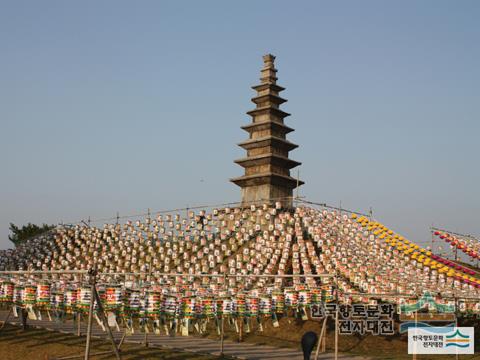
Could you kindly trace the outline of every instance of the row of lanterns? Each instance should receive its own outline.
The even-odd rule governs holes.
[[[472,286],[476,288],[480,288],[480,279],[474,276],[475,272],[460,265],[454,263],[435,255],[430,251],[419,246],[411,242],[380,223],[372,221],[365,217],[353,215],[353,218],[365,228],[370,231],[380,239],[383,239],[386,243],[407,255],[418,263],[422,264],[432,270],[436,270],[440,273],[459,281]]]
[[[445,232],[438,231],[434,231],[433,234],[448,243],[452,246],[460,250],[469,256],[474,259],[480,259],[480,253],[471,245],[464,239],[455,236]],[[480,243],[478,243],[476,248],[480,247]]]
[[[156,286],[151,286],[140,288],[127,288],[120,285],[107,285],[98,287],[101,300],[106,311],[113,311],[120,315],[125,315],[135,317],[146,317],[155,319],[161,316],[189,318],[200,317],[230,316],[253,317],[262,315],[269,316],[273,314],[287,314],[291,310],[296,310],[309,307],[332,299],[331,295],[332,289],[323,289],[319,288],[309,289],[303,286],[272,290],[264,294],[255,292],[230,295],[220,293],[215,295],[206,291],[201,295],[194,295],[191,291],[185,290],[179,293],[172,293],[167,289]],[[81,312],[88,312],[92,294],[91,286],[68,287],[61,292],[60,287],[46,282],[35,284],[28,283],[22,284],[7,280],[0,283],[0,303],[25,307],[30,307],[40,310],[56,310],[68,313]]]

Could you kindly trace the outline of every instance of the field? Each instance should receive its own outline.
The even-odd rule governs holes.
[[[0,359],[5,360],[52,360],[59,356],[78,355],[83,353],[85,345],[85,337],[78,337],[73,335],[54,332],[40,329],[30,328],[24,331],[15,326],[7,325],[0,334]],[[201,355],[158,348],[147,348],[140,345],[125,343],[122,346],[122,359],[129,360],[142,360],[157,359],[180,360],[208,360],[219,359],[218,357],[205,355]],[[97,339],[93,339],[92,353],[111,350],[111,346],[108,342]],[[92,356],[91,359],[100,360],[105,360],[115,358],[108,354],[100,356]]]
[[[57,357],[80,354],[84,351],[85,337],[78,337],[73,335],[50,331],[31,327],[24,331],[17,327],[7,325],[0,334],[0,359],[7,360],[27,359],[52,360]],[[396,359],[412,359],[412,355],[407,355],[407,340],[406,335],[396,335],[390,336],[339,336],[339,352],[343,354],[358,355],[373,359],[391,360]],[[273,328],[270,322],[265,323],[263,332],[254,332],[243,334],[242,341],[259,345],[267,345],[282,348],[290,348],[298,350],[301,337],[306,331],[313,331],[320,334],[321,323],[310,321],[297,321],[291,318],[280,319],[280,328]],[[131,360],[153,359],[190,360],[197,360],[220,359],[212,355],[202,355],[184,352],[163,348],[147,348],[141,345],[126,342],[122,346],[122,359]],[[110,344],[106,341],[94,338],[91,353],[111,350]],[[334,350],[334,332],[333,323],[329,323],[326,351],[332,354]],[[445,356],[417,355],[417,360],[432,360],[436,359],[453,360],[456,356]],[[238,334],[229,326],[225,326],[225,340],[238,341]],[[204,336],[218,341],[218,336],[213,325]],[[480,359],[480,354],[475,355],[462,355],[457,358],[463,360]],[[114,358],[111,354],[92,357],[92,359],[105,360]],[[195,342],[195,337],[191,336],[191,341]],[[465,326],[474,326],[474,324],[465,324]]]
[[[398,333],[392,336],[374,336],[370,335],[360,336],[339,336],[339,352],[345,354],[357,355],[385,360],[392,359],[412,359],[412,355],[407,355],[407,338],[406,334],[400,335]],[[285,318],[280,320],[280,327],[274,328],[268,321],[264,326],[264,332],[254,332],[243,335],[243,341],[250,342],[261,345],[269,345],[279,347],[298,348],[302,335],[308,331],[313,331],[319,334],[321,330],[321,323],[313,321],[306,321],[296,320],[292,318]],[[326,352],[334,353],[334,324],[331,320],[328,325]],[[417,360],[430,360],[439,359],[446,360],[455,359],[455,356],[441,355],[443,356],[421,355],[417,355]],[[238,339],[238,334],[226,326],[226,334],[225,338],[232,340]],[[458,356],[460,360],[467,360],[480,359],[480,354],[471,356],[467,355]],[[475,326],[476,330],[476,338],[478,339],[480,335],[477,335],[480,329],[472,323],[467,323],[462,326]],[[212,331],[208,337],[218,338]],[[476,347],[478,353],[478,341]]]

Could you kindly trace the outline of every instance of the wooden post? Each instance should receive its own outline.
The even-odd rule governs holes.
[[[81,336],[81,314],[79,311],[77,314],[77,336]]]
[[[220,341],[221,343],[221,347],[220,356],[223,357],[224,355],[224,315],[222,315],[221,324],[221,337]]]
[[[144,326],[144,346],[147,347],[148,347],[148,325],[146,321],[148,321],[145,317],[144,321],[145,319]]]
[[[326,328],[327,318],[328,318],[325,314],[325,318],[323,322],[322,327],[319,338],[317,348],[316,350],[314,359],[317,360],[318,360],[319,353],[321,344],[322,344],[322,339],[325,343],[324,332],[326,333]],[[324,343],[323,345],[325,345]]]
[[[93,271],[91,274],[92,278],[90,279],[91,285],[91,297],[89,307],[89,309],[87,327],[86,343],[84,360],[89,360],[91,342],[92,326],[93,318],[94,304],[95,300],[93,292],[95,288],[96,275]]]
[[[242,338],[243,322],[243,317],[239,317],[239,337],[238,341],[241,342],[242,342]]]
[[[326,351],[327,333],[327,322],[329,321],[326,321],[325,326],[325,330],[323,336],[323,340],[321,349],[322,353],[325,353]]]
[[[13,310],[11,309],[13,308],[10,308],[6,318],[3,322],[2,326],[0,327],[0,331],[5,327],[8,321]]]
[[[21,309],[21,313],[22,329],[23,330],[25,331],[27,328],[28,313],[26,309],[22,307]]]
[[[98,308],[100,317],[103,323],[106,328],[108,336],[109,337],[112,344],[112,347],[114,352],[117,359],[117,360],[121,360],[120,354],[111,329],[109,325],[104,311],[103,306],[101,303],[101,300],[99,296],[95,286],[92,288],[94,289],[94,293],[95,299],[97,303]]]

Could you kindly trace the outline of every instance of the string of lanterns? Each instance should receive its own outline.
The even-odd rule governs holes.
[[[108,293],[112,300],[120,291],[124,300],[127,293],[138,299],[138,293],[151,298],[150,304],[154,304],[160,290],[160,299],[168,304],[183,304],[183,297],[198,297],[200,302],[191,299],[186,302],[195,308],[205,298],[216,304],[218,299],[228,295],[236,300],[237,294],[244,294],[245,301],[240,297],[235,301],[241,312],[250,297],[254,298],[251,306],[273,303],[273,295],[279,293],[293,301],[300,291],[306,291],[302,298],[309,299],[316,298],[326,302],[336,300],[341,303],[361,302],[370,303],[372,296],[362,296],[362,293],[372,294],[383,301],[392,301],[391,295],[382,298],[382,294],[404,294],[415,297],[427,291],[447,297],[474,298],[480,296],[480,281],[476,275],[443,259],[411,242],[380,223],[364,216],[350,215],[337,211],[300,206],[292,210],[283,208],[280,203],[242,208],[223,208],[197,212],[189,211],[184,218],[179,214],[164,214],[122,224],[106,224],[102,227],[82,225],[58,227],[49,234],[33,239],[0,257],[0,270],[84,270],[96,267],[104,276],[104,284],[115,284],[119,289]],[[75,307],[78,299],[88,299],[88,288],[79,293],[64,287],[61,293],[51,292],[51,303],[58,304],[64,303],[67,309]],[[135,282],[148,283],[151,289],[125,287],[115,274],[121,274],[123,282]],[[72,276],[70,282],[82,289],[82,276]],[[195,294],[181,293],[183,288],[195,290]],[[286,274],[299,275],[304,277],[284,278]],[[139,309],[132,302],[125,309]],[[209,274],[213,276],[195,277],[194,274]],[[167,300],[171,291],[176,300]],[[144,311],[157,313],[157,307]],[[314,277],[319,274],[330,275],[325,277]],[[178,276],[164,276],[175,272]],[[290,296],[286,289],[294,289]],[[142,273],[137,278],[131,273]]]
[[[480,248],[480,242],[474,240],[469,238],[461,238],[446,232],[438,231],[434,231],[433,234],[448,243],[453,247],[458,249],[470,257],[474,259],[480,259],[480,254],[479,250]]]
[[[399,254],[403,254],[407,256],[419,266],[434,271],[439,274],[445,274],[447,278],[451,278],[461,283],[467,284],[475,288],[480,288],[480,279],[476,277],[477,273],[472,270],[436,255],[432,254],[430,250],[425,249],[411,242],[380,223],[371,221],[364,217],[356,219],[362,226],[370,231],[380,239],[382,239],[391,247],[397,250]],[[356,214],[352,217],[356,218]]]

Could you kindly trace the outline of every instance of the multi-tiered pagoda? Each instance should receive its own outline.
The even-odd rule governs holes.
[[[269,54],[263,56],[264,66],[261,72],[261,84],[251,87],[257,91],[257,96],[251,99],[257,107],[253,110],[246,113],[252,117],[252,123],[242,127],[249,135],[249,139],[239,144],[243,148],[247,151],[247,157],[234,161],[245,169],[245,175],[230,180],[241,187],[242,203],[247,205],[253,202],[267,202],[279,200],[287,206],[292,206],[293,189],[303,184],[303,182],[290,176],[290,169],[302,164],[288,158],[289,152],[299,146],[286,139],[286,134],[294,130],[284,124],[284,118],[291,115],[279,109],[280,105],[287,101],[278,95],[284,88],[276,84],[277,79],[276,75],[277,71],[274,65],[275,56]]]

